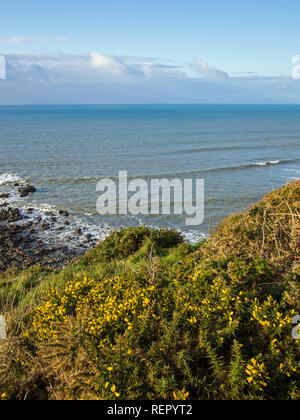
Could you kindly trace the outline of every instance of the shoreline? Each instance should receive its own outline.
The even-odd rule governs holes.
[[[89,233],[85,234],[83,229],[75,226],[71,236],[66,239],[65,243],[59,243],[53,234],[58,234],[72,227],[71,215],[66,211],[62,210],[57,212],[49,211],[43,215],[36,213],[33,208],[24,209],[14,206],[10,203],[3,201],[0,205],[0,272],[4,272],[10,269],[20,271],[35,265],[40,265],[48,268],[61,269],[77,257],[84,254],[97,244],[98,240]],[[27,185],[19,188],[19,195],[30,194],[35,193],[35,188],[31,186]],[[0,198],[5,200],[9,198],[9,194],[2,194]],[[77,240],[77,246],[69,245],[72,240]],[[47,241],[42,233],[46,234],[51,231]],[[18,183],[14,187],[19,187]]]
[[[39,192],[39,188],[28,183],[28,181],[16,175],[6,173],[6,177],[2,179],[0,194],[0,273],[10,269],[18,271],[37,265],[49,268],[60,269],[68,265],[76,258],[83,255],[106,238],[114,229],[105,225],[101,226],[101,234],[99,234],[97,227],[83,222],[72,211],[60,210],[49,205],[43,209],[32,200],[27,201],[27,198],[34,197]],[[207,235],[200,233],[197,242],[189,237],[189,233],[178,229],[179,233],[187,243],[195,244],[207,239]]]

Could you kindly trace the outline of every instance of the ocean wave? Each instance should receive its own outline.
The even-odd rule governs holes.
[[[275,161],[259,162],[258,162],[254,165],[260,166],[264,166],[277,165],[281,163],[282,162],[284,161],[277,160]]]
[[[161,173],[133,174],[135,175],[128,174],[128,181],[138,178],[148,179],[167,178],[177,178],[181,176],[187,176],[197,174],[213,172],[247,169],[257,167],[261,167],[281,165],[292,163],[296,163],[300,161],[300,157],[299,159],[275,160],[256,162],[236,165],[219,167],[215,167],[203,169],[194,170],[190,171],[182,171],[170,173]],[[107,174],[108,175],[90,176],[79,177],[69,178],[57,178],[45,179],[39,182],[41,185],[46,184],[69,184],[92,183],[97,183],[100,179],[108,178],[114,181],[118,181],[119,177],[115,175]]]
[[[277,160],[257,162],[236,165],[219,167],[208,168],[189,171],[184,171],[169,173],[144,174],[132,176],[128,176],[128,180],[136,178],[147,178],[151,179],[155,178],[176,178],[182,176],[190,176],[198,174],[213,172],[229,171],[236,170],[240,170],[258,167],[273,166],[284,164],[296,163],[300,161],[300,158],[298,159]],[[118,180],[118,177],[114,176],[115,177],[109,177],[114,180]]]
[[[187,154],[191,153],[208,152],[229,151],[234,150],[234,151],[241,150],[249,150],[266,149],[266,145],[252,145],[246,144],[248,145],[243,145],[221,146],[223,145],[217,146],[207,146],[191,148],[187,148],[177,149],[166,151],[161,151],[154,153],[157,155],[168,155]]]

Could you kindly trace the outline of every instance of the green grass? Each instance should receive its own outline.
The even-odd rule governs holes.
[[[0,276],[0,313],[6,314],[9,330],[8,340],[0,344],[0,398],[9,399],[299,399],[299,341],[292,339],[292,316],[300,314],[299,285],[300,223],[299,219],[300,199],[300,182],[294,182],[281,189],[273,191],[246,212],[228,217],[207,241],[195,246],[185,244],[177,232],[166,230],[157,231],[146,227],[125,229],[114,233],[102,243],[61,271],[53,271],[34,267],[20,273],[7,272]]]

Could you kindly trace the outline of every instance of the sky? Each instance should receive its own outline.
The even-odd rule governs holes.
[[[159,0],[104,0],[25,0],[2,2],[0,20],[0,104],[123,103],[300,103],[300,39],[299,28],[300,0]]]

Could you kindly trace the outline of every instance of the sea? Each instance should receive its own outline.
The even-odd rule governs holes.
[[[49,212],[69,211],[72,223],[64,229],[53,228],[43,233],[46,241],[69,242],[76,247],[76,238],[73,233],[75,227],[80,226],[85,234],[90,233],[98,240],[104,239],[110,231],[125,226],[139,226],[143,224],[156,228],[166,227],[178,230],[188,242],[195,244],[208,237],[219,223],[227,216],[247,209],[253,202],[257,202],[268,192],[300,177],[300,105],[66,105],[54,106],[0,106],[0,194],[9,193],[8,204],[25,212],[29,208],[34,209],[34,214],[46,219]],[[120,171],[127,171],[129,179],[142,178],[148,182],[152,179],[205,179],[205,207],[204,222],[197,226],[186,226],[186,215],[118,215],[99,215],[95,206],[100,193],[96,191],[97,182],[104,178],[116,180]],[[21,199],[14,185],[16,182],[20,184],[30,183],[37,188],[37,192]]]

